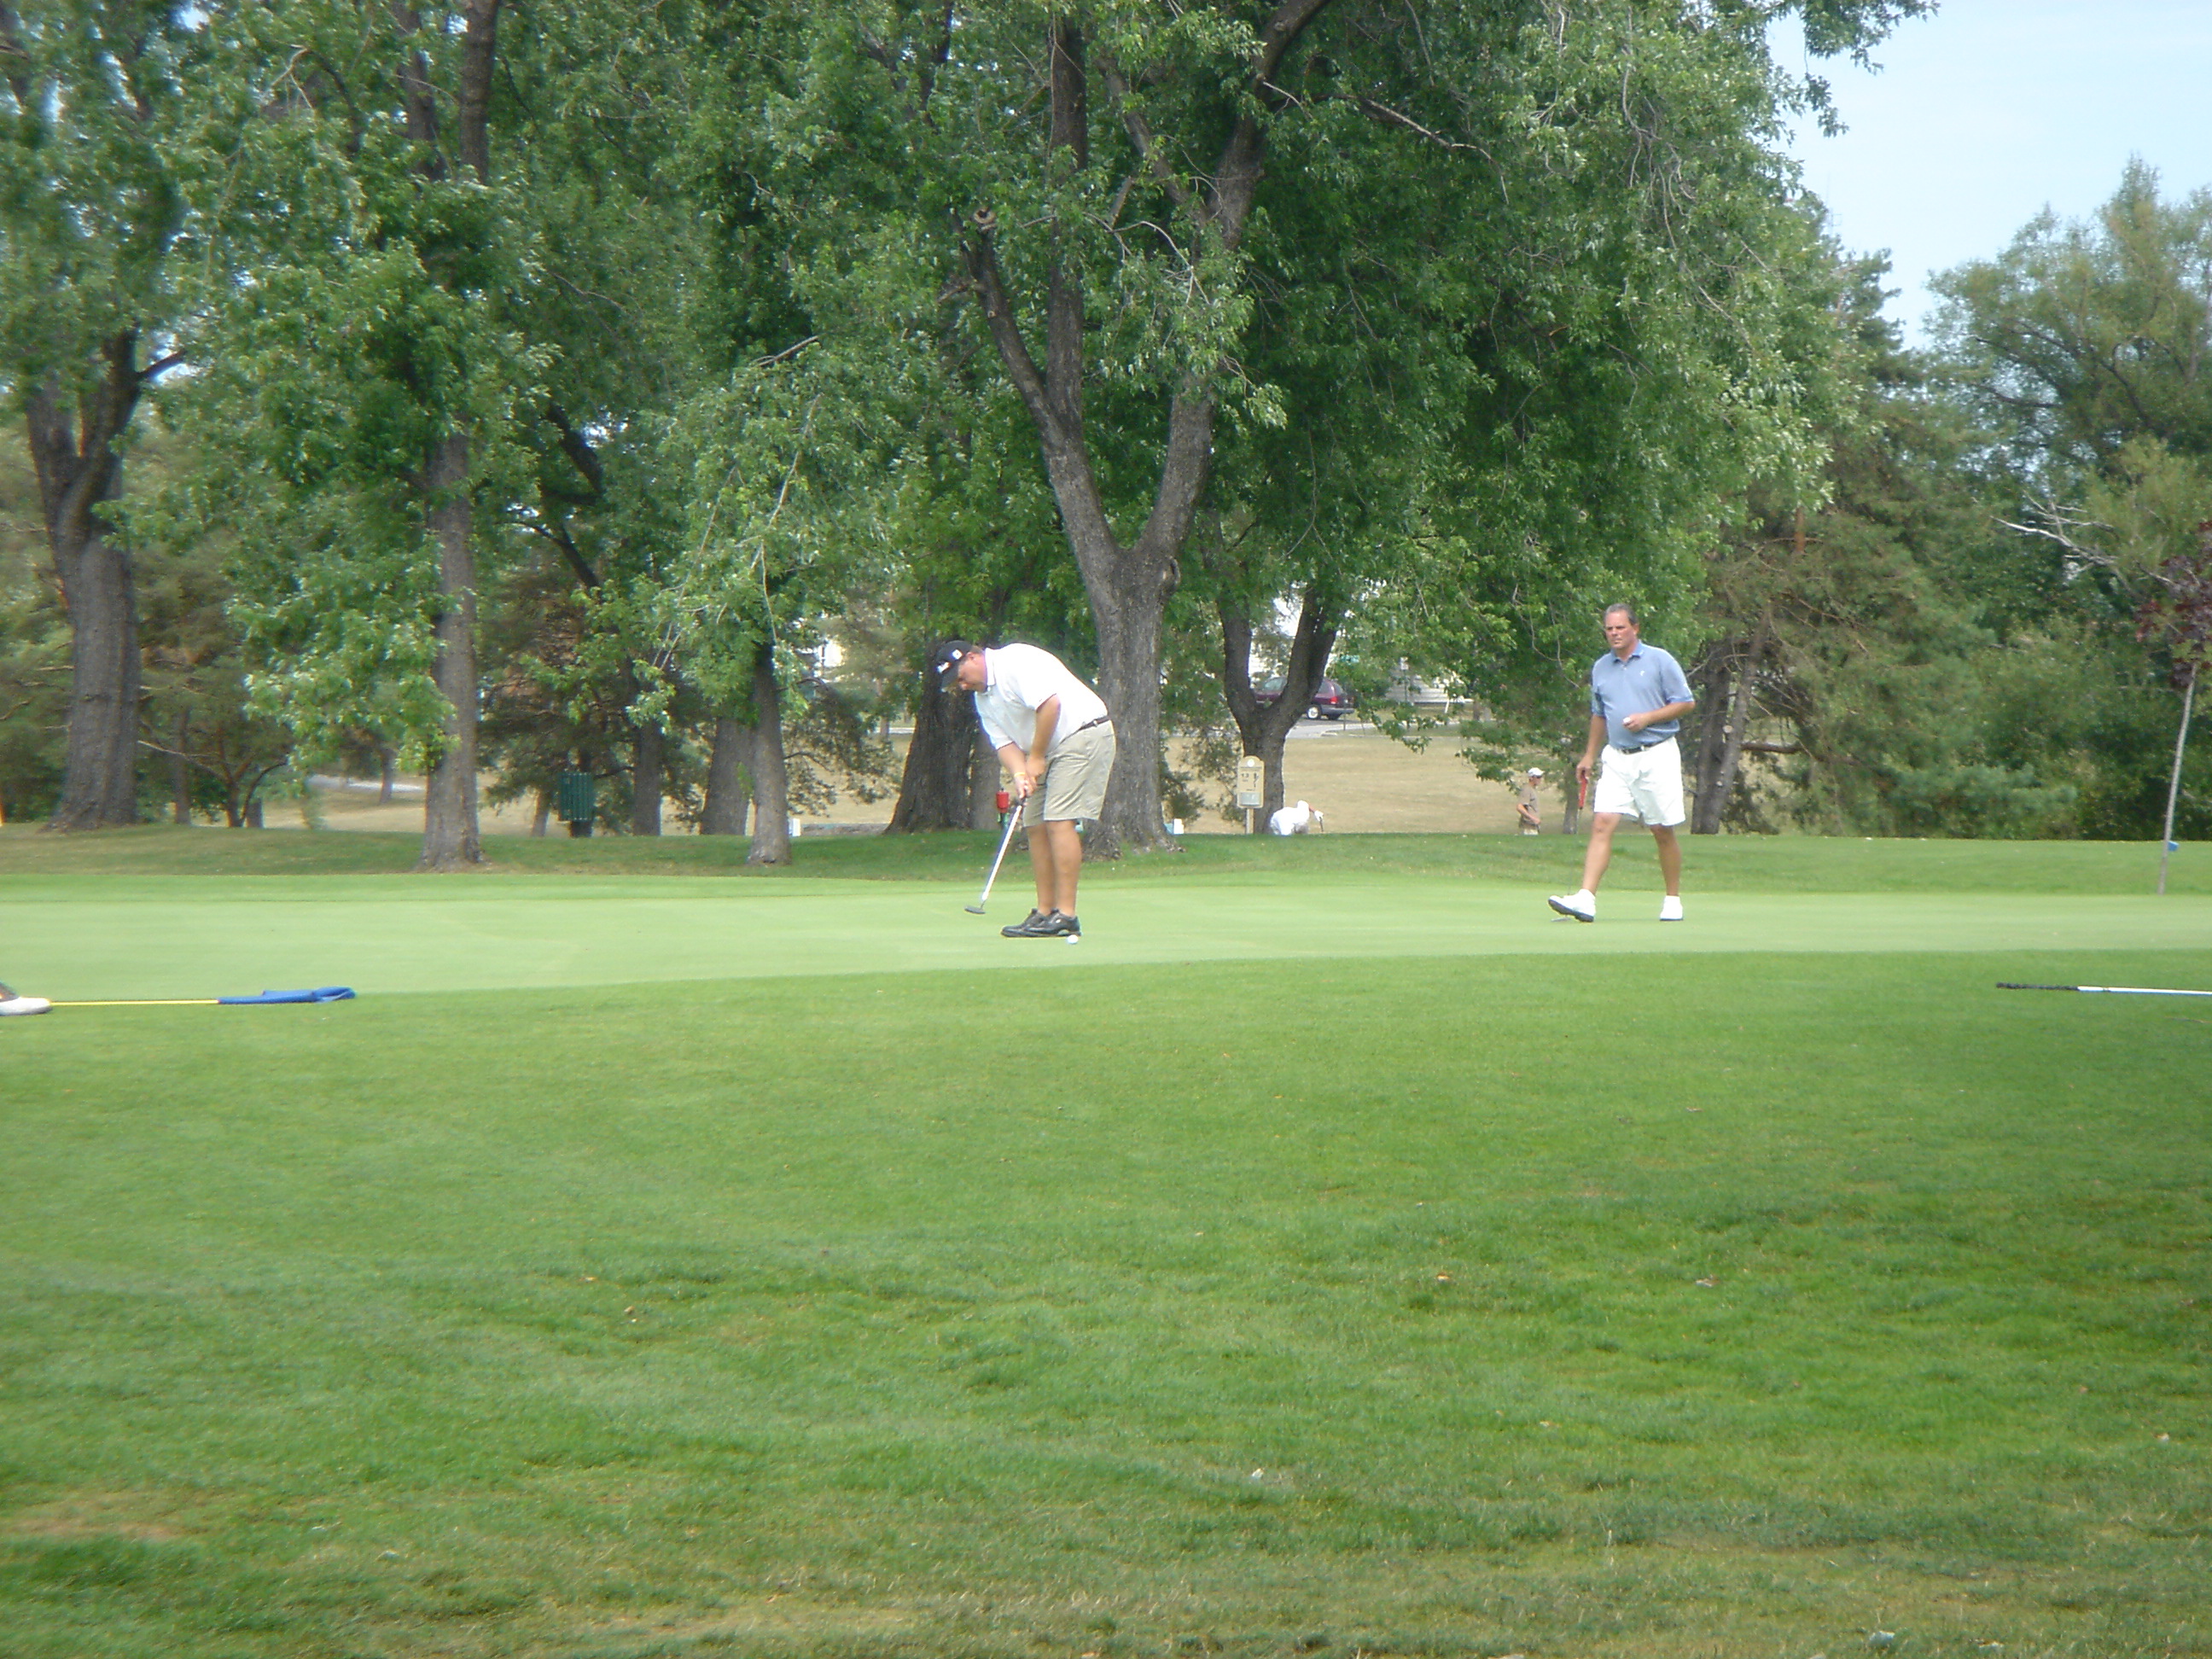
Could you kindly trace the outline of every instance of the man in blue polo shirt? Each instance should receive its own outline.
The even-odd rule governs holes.
[[[1633,607],[1618,603],[1606,609],[1601,621],[1609,651],[1593,665],[1589,705],[1591,715],[1585,752],[1577,767],[1577,784],[1585,787],[1602,754],[1581,890],[1572,894],[1550,897],[1549,905],[1560,915],[1585,923],[1595,921],[1595,892],[1610,860],[1613,833],[1624,816],[1641,821],[1654,836],[1665,886],[1660,921],[1682,920],[1680,885],[1681,854],[1674,828],[1686,821],[1678,734],[1680,719],[1694,708],[1694,698],[1678,660],[1661,647],[1643,644]]]

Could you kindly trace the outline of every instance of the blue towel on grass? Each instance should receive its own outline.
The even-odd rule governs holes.
[[[297,1003],[320,1003],[354,999],[356,994],[349,988],[335,986],[308,989],[285,991],[266,991],[256,996],[224,997],[216,1000],[221,1003],[229,1005]]]

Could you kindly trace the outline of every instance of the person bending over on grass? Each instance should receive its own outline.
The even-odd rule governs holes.
[[[1643,644],[1633,607],[1616,603],[1603,612],[1602,625],[1609,650],[1592,667],[1587,747],[1576,769],[1578,787],[1586,787],[1602,751],[1581,890],[1549,898],[1553,911],[1583,922],[1595,921],[1596,890],[1609,863],[1614,830],[1624,817],[1639,819],[1654,836],[1665,885],[1660,921],[1680,921],[1683,914],[1680,894],[1681,854],[1674,827],[1686,821],[1678,734],[1680,718],[1694,708],[1694,697],[1677,659],[1659,647]]]
[[[940,681],[972,692],[981,726],[1001,759],[1021,799],[1036,886],[1036,907],[1026,920],[1001,929],[1010,938],[1080,938],[1076,901],[1083,852],[1077,821],[1098,817],[1115,757],[1115,738],[1106,706],[1098,695],[1048,651],[1019,643],[991,649],[954,638],[937,646],[931,660]]]

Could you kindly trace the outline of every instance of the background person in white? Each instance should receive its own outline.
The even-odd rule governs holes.
[[[933,659],[938,672],[973,693],[979,720],[1021,797],[1036,886],[1036,908],[1026,921],[1001,930],[1012,937],[1079,936],[1076,901],[1083,854],[1076,821],[1098,816],[1114,758],[1115,739],[1106,706],[1097,694],[1048,651],[1020,644],[988,649],[960,640],[940,645]]]
[[[1682,919],[1680,890],[1681,853],[1674,827],[1686,820],[1678,734],[1680,718],[1694,708],[1694,697],[1677,659],[1659,647],[1644,645],[1633,608],[1619,603],[1606,609],[1601,621],[1609,651],[1592,665],[1590,701],[1591,716],[1584,755],[1577,764],[1577,786],[1586,785],[1602,753],[1582,886],[1577,893],[1549,898],[1552,909],[1583,922],[1595,921],[1596,890],[1609,863],[1614,831],[1623,817],[1637,817],[1653,833],[1665,886],[1660,920]]]

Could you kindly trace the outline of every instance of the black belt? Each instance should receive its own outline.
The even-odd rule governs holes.
[[[1639,754],[1661,746],[1674,740],[1670,737],[1662,739],[1656,743],[1637,745],[1607,745],[1615,751],[1626,755]]]
[[[1072,735],[1110,723],[1110,714],[1102,715],[1073,730],[1068,735]]]

